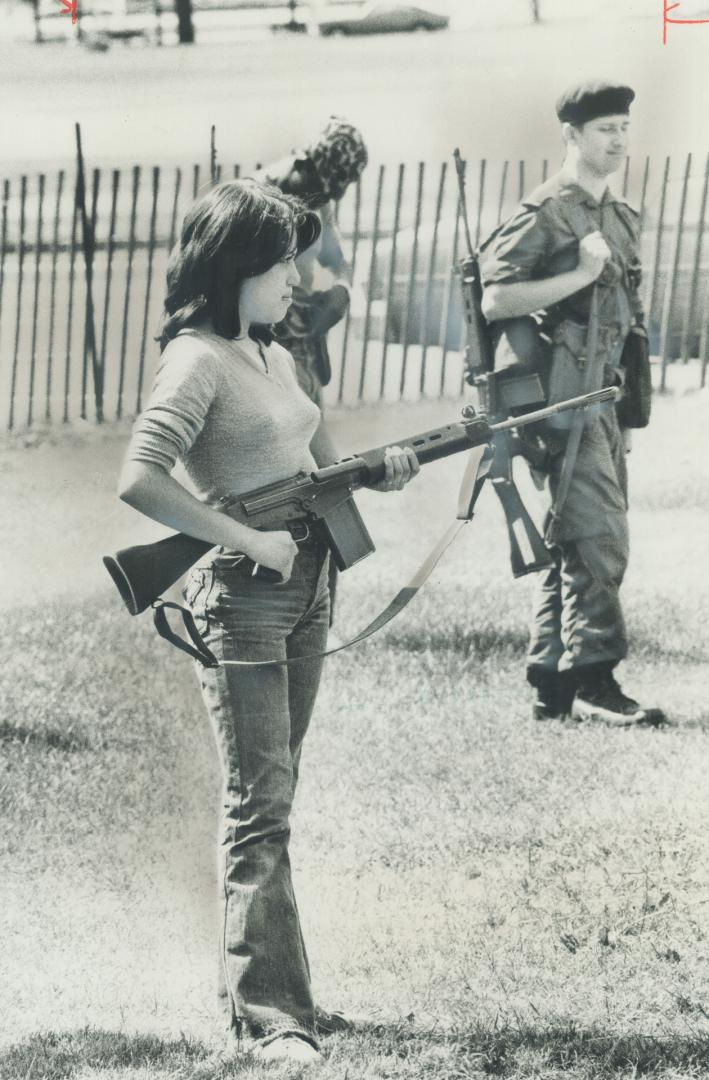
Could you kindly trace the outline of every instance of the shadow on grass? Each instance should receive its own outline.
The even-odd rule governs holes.
[[[684,1072],[693,1076],[705,1076],[709,1070],[709,1040],[703,1035],[663,1038],[634,1034],[618,1035],[568,1026],[442,1030],[422,1030],[407,1020],[397,1024],[358,1025],[355,1030],[324,1041],[325,1065],[353,1076],[349,1068],[370,1071],[368,1067],[384,1058],[397,1059],[396,1075],[446,1080],[482,1074],[515,1080],[542,1071],[545,1076],[619,1077],[628,1075],[659,1078]],[[200,1042],[189,1040],[165,1041],[154,1035],[130,1035],[88,1028],[81,1031],[37,1034],[0,1052],[0,1076],[33,1080],[68,1080],[72,1075],[88,1070],[100,1075],[101,1071],[138,1070],[156,1077],[189,1077],[198,1080],[224,1080],[248,1070],[254,1063],[252,1058],[222,1058]]]
[[[26,746],[30,745],[42,748],[58,749],[67,752],[78,752],[96,749],[95,744],[84,735],[50,728],[38,729],[31,728],[21,724],[14,724],[4,721],[0,721],[0,743],[20,743]]]
[[[559,1076],[578,1070],[583,1076],[606,1077],[625,1075],[658,1077],[670,1071],[674,1077],[678,1070],[691,1070],[691,1075],[706,1075],[709,1071],[709,1039],[699,1031],[696,1036],[659,1038],[640,1034],[610,1034],[598,1029],[581,1029],[573,1025],[561,1026],[462,1030],[454,1031],[420,1031],[407,1022],[395,1025],[358,1026],[356,1037],[376,1042],[375,1053],[415,1059],[434,1047],[449,1047],[452,1057],[450,1065],[456,1063],[461,1070],[454,1075],[472,1075],[472,1069],[491,1076],[516,1078],[536,1074],[534,1067],[543,1069],[544,1075]],[[450,1075],[444,1066],[440,1076]]]

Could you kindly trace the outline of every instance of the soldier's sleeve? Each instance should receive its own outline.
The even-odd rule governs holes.
[[[550,245],[549,228],[543,206],[524,204],[515,214],[481,246],[480,253],[481,276],[483,285],[522,282],[543,276],[539,272],[545,261]]]

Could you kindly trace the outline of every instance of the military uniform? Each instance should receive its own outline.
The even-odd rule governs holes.
[[[536,315],[540,322],[540,340],[548,343],[541,353],[540,369],[550,403],[620,381],[620,356],[631,325],[642,316],[639,298],[638,214],[607,191],[599,203],[586,189],[558,174],[536,189],[521,205],[513,217],[482,246],[481,267],[484,286],[551,278],[578,266],[580,240],[591,232],[601,232],[613,255],[596,284],[583,289]],[[556,525],[553,566],[541,574],[528,655],[528,680],[537,687],[552,674],[568,672],[578,676],[584,668],[600,664],[613,665],[626,656],[627,642],[618,593],[628,561],[627,484],[624,442],[613,403],[594,408],[587,416],[568,492]],[[590,305],[594,287],[598,288],[599,329],[594,378],[583,386]],[[550,452],[549,479],[553,501],[558,489],[564,455],[564,432],[551,429],[544,435]]]

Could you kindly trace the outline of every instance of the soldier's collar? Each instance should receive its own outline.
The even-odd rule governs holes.
[[[560,184],[559,195],[569,201],[575,204],[584,204],[595,210],[602,205],[610,203],[614,203],[618,201],[607,186],[601,199],[597,200],[590,192],[575,181],[570,179],[562,178]]]

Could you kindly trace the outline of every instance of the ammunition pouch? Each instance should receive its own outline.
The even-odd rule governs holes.
[[[543,406],[546,399],[546,391],[542,375],[548,365],[549,341],[542,335],[539,323],[531,315],[497,322],[490,327],[494,349],[494,373],[489,377],[495,380],[494,400],[496,412],[500,415],[517,415]]]
[[[618,384],[620,380],[619,374],[612,362],[618,355],[621,334],[617,326],[599,326],[597,352],[592,373],[587,371],[588,360],[587,351],[589,327],[567,319],[553,328],[551,335],[551,353],[548,374],[548,404],[554,404],[587,393],[595,392],[605,386]],[[562,413],[546,422],[551,430],[556,432],[569,430],[573,414]]]
[[[650,419],[652,390],[649,343],[644,326],[633,326],[626,338],[620,360],[620,368],[624,377],[623,394],[616,407],[619,424],[625,428],[642,428],[648,425]]]

